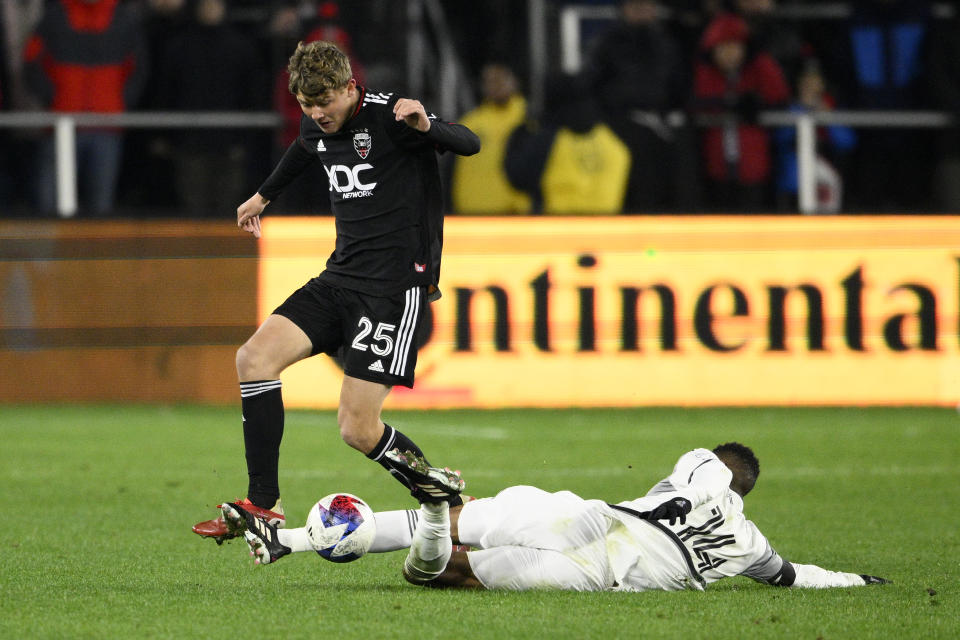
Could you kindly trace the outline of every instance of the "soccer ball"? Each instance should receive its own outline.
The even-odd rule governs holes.
[[[372,509],[362,500],[356,496],[345,493],[336,493],[324,497],[313,506],[307,517],[306,528],[310,543],[320,556],[329,561],[340,563],[350,562],[361,557],[369,550],[376,533],[376,525]]]

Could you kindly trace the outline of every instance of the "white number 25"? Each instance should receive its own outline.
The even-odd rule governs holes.
[[[394,345],[393,337],[389,334],[395,331],[396,325],[380,322],[377,326],[372,339],[370,346],[371,351],[378,356],[386,356],[392,352]],[[364,316],[360,320],[358,324],[360,329],[352,343],[352,348],[362,351],[367,351],[366,339],[373,329],[373,325],[370,319]]]

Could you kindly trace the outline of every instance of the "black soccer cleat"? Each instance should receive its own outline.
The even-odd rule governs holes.
[[[255,564],[270,564],[291,553],[291,549],[280,543],[278,538],[277,527],[247,511],[239,505],[226,503],[221,506],[221,511],[227,526],[236,531],[242,531],[245,539],[250,548],[251,556],[255,557]]]
[[[423,457],[417,455],[410,451],[401,453],[399,449],[394,449],[385,453],[387,458],[402,468],[402,473],[411,483],[411,494],[422,503],[447,502],[456,497],[464,490],[465,483],[461,476],[459,471],[429,466]]]
[[[863,574],[859,575],[864,581],[865,585],[884,584],[891,584],[893,581],[880,577]]]

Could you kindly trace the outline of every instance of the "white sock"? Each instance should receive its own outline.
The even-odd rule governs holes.
[[[414,532],[420,519],[420,511],[411,509],[382,512],[375,512],[376,534],[370,549],[369,553],[380,553],[409,548],[412,541]],[[281,544],[290,548],[293,552],[314,551],[304,528],[278,529],[278,539]]]
[[[311,544],[305,527],[300,528],[282,529],[277,530],[278,541],[283,545],[290,548],[294,552],[315,551]]]
[[[411,509],[409,510],[401,510],[381,512],[375,512],[376,535],[369,551],[373,553],[386,552],[409,548],[412,542],[413,536],[421,516],[420,511]]]
[[[406,563],[408,570],[414,570],[415,577],[426,579],[440,574],[446,566],[452,551],[452,543],[450,535],[449,505],[445,502],[439,503],[424,503],[421,507],[421,519],[414,533]]]

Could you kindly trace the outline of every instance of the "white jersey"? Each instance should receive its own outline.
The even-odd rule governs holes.
[[[657,484],[642,498],[611,505],[614,516],[622,526],[611,531],[608,537],[620,543],[608,547],[614,572],[622,588],[645,587],[644,578],[648,571],[642,564],[640,551],[650,546],[652,528],[659,530],[659,536],[684,555],[692,577],[690,588],[702,589],[704,585],[728,576],[745,575],[754,579],[776,584],[784,568],[784,560],[779,556],[756,526],[743,516],[743,499],[729,488],[732,472],[714,453],[706,449],[696,449],[685,454],[678,460],[671,475]],[[668,521],[651,522],[630,514],[648,511],[675,497],[681,497],[690,501],[692,508],[684,524],[669,525]]]
[[[743,516],[743,499],[728,487],[733,475],[727,466],[709,450],[699,448],[680,457],[671,475],[657,484],[642,498],[613,505],[599,500],[587,500],[567,491],[549,493],[532,486],[508,487],[493,497],[465,503],[459,515],[459,542],[478,549],[467,554],[473,573],[485,587],[521,590],[534,588],[564,589],[588,591],[610,589],[629,591],[703,589],[708,584],[727,576],[744,575],[772,585],[807,587],[856,586],[866,583],[859,575],[828,571],[815,566],[790,563],[780,557],[754,524]],[[693,505],[684,524],[669,525],[666,521],[650,521],[640,515],[675,497],[683,497]]]

